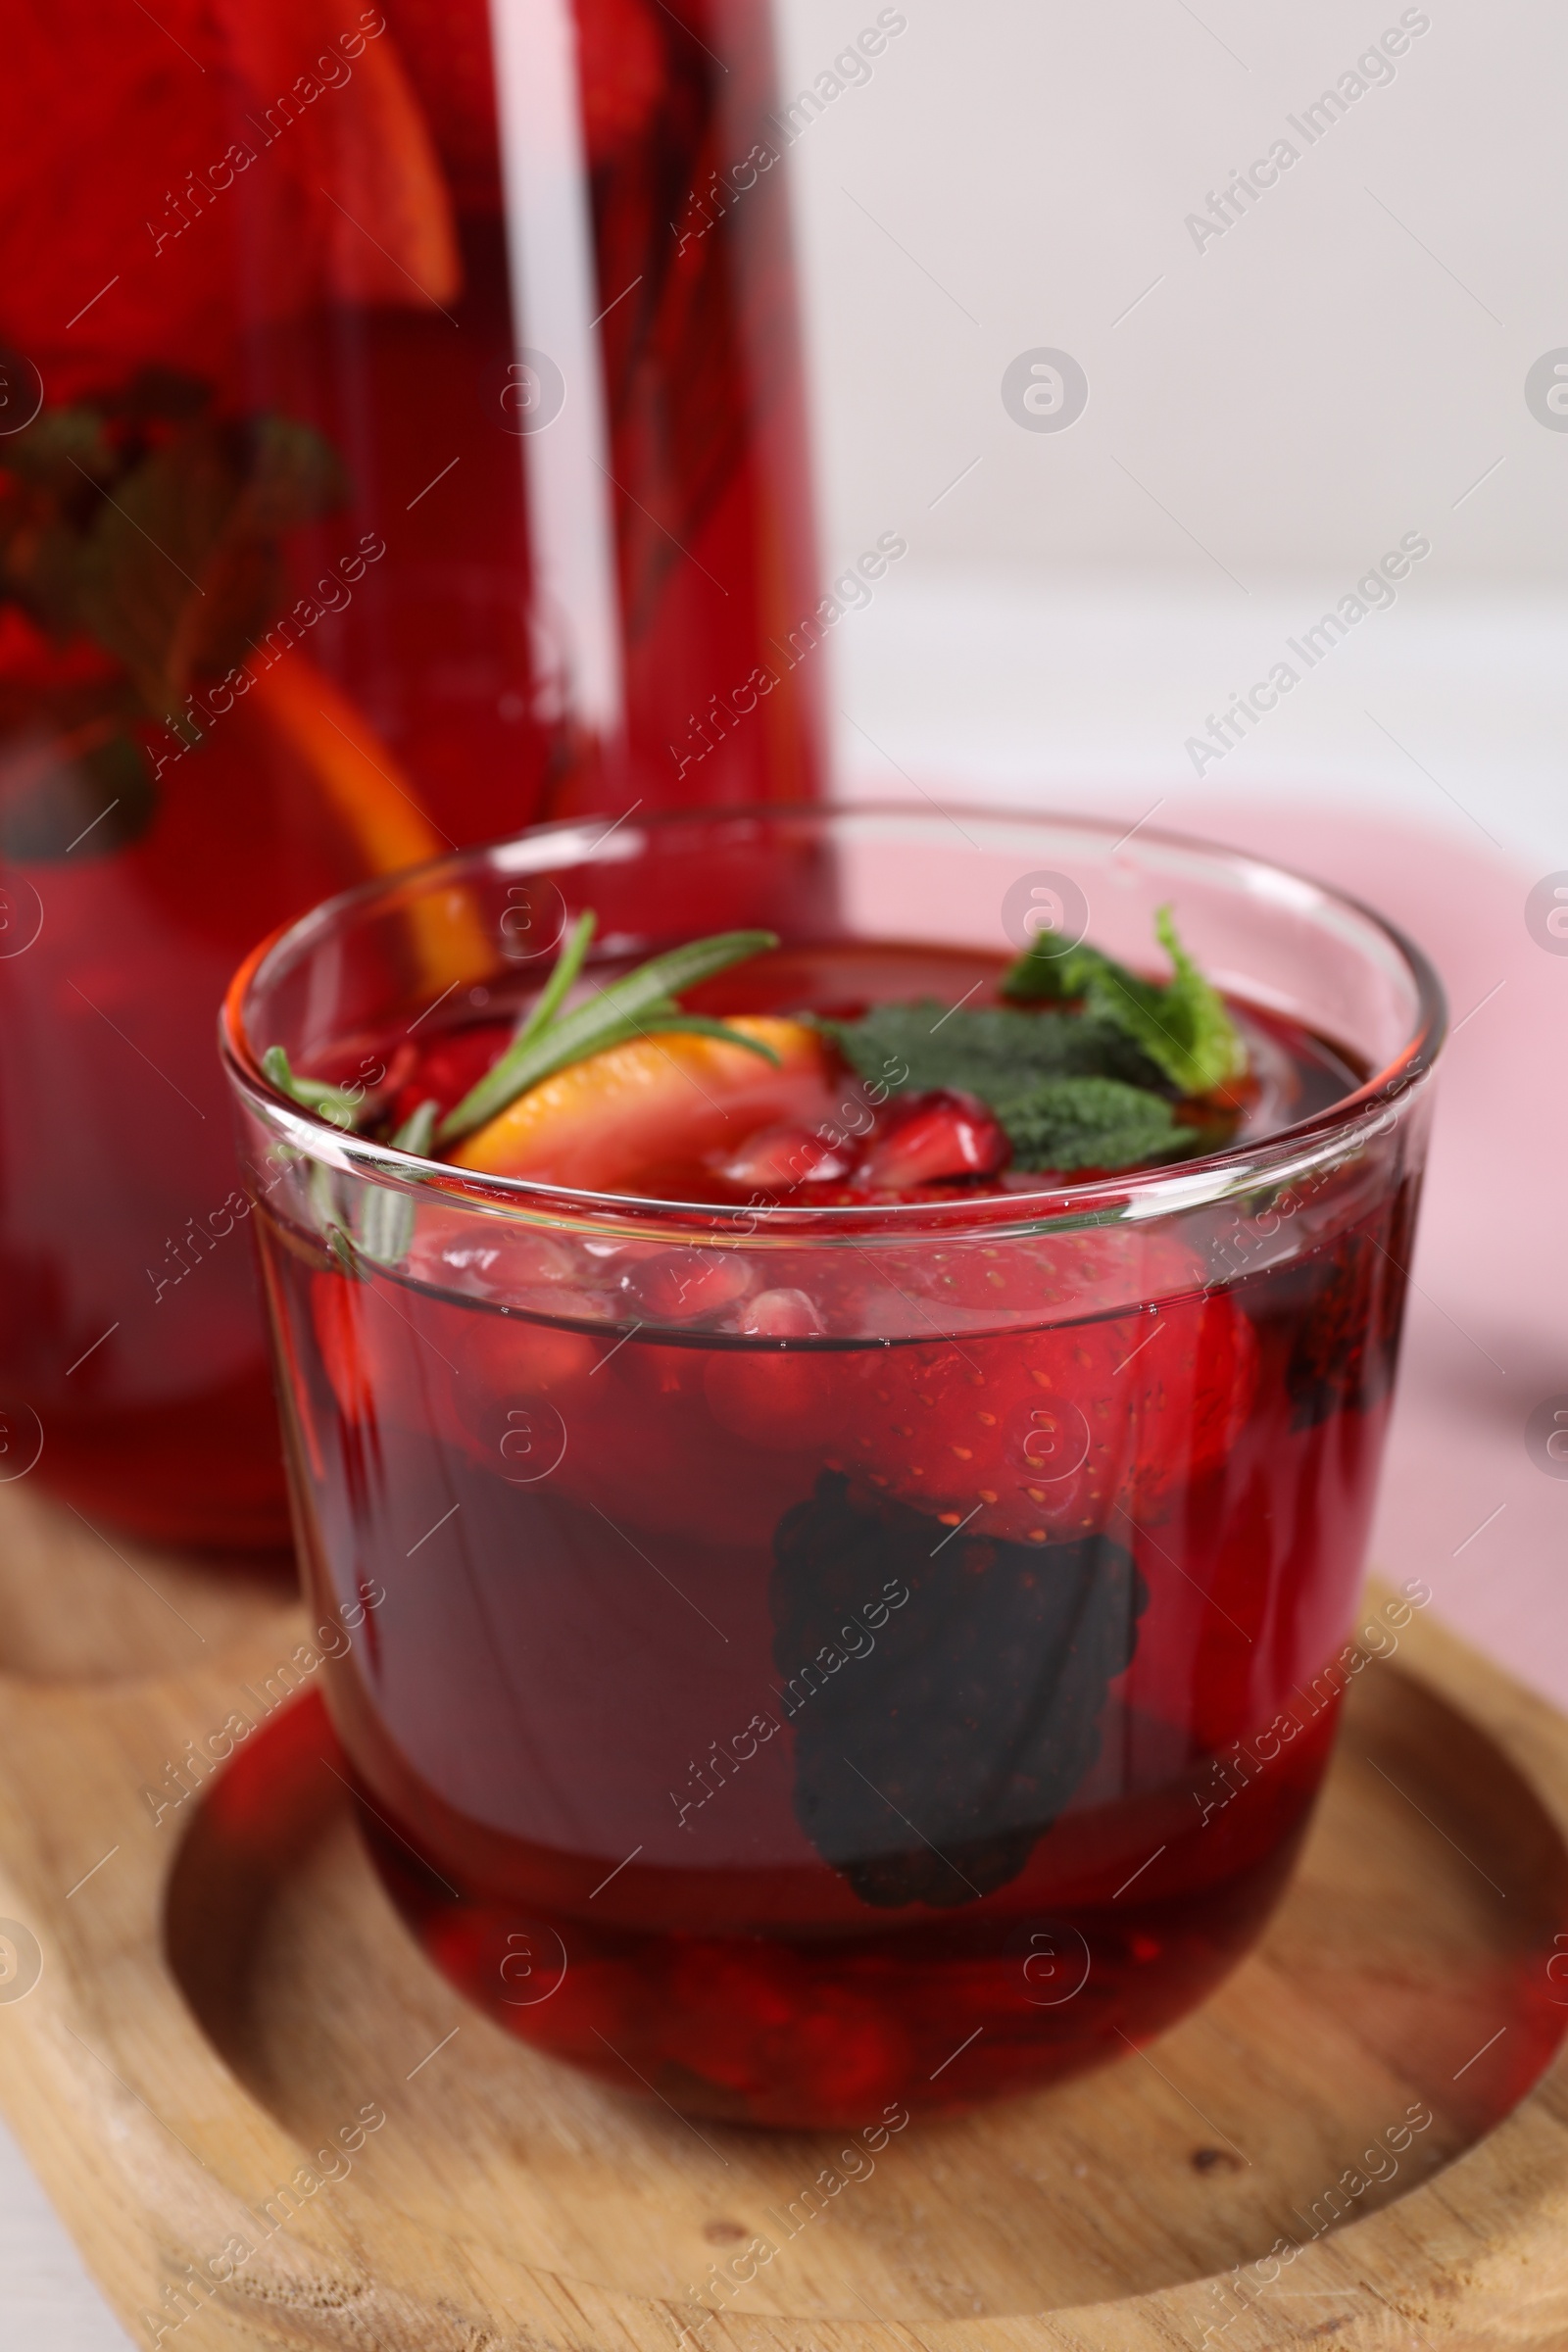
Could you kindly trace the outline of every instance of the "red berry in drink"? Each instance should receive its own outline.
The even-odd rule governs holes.
[[[896,1499],[916,1503],[947,1524],[1019,1543],[1040,1544],[1162,1516],[1184,1482],[1215,1466],[1246,1420],[1256,1381],[1257,1348],[1250,1322],[1227,1296],[1200,1296],[1102,1320],[889,1350],[863,1373],[863,1393],[841,1449],[846,1467]]]
[[[852,1163],[849,1151],[829,1139],[796,1124],[783,1123],[760,1128],[724,1159],[716,1171],[735,1189],[779,1194],[803,1183],[831,1181],[846,1176]]]
[[[918,1095],[900,1106],[874,1135],[855,1173],[856,1188],[879,1192],[904,1192],[947,1179],[991,1177],[1008,1165],[1012,1149],[1004,1128],[991,1110],[976,1098],[954,1091],[939,1090]]]

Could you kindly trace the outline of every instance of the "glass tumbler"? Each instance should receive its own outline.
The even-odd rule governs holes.
[[[1200,2000],[1258,1934],[1296,1854],[1332,1747],[1395,1366],[1443,1004],[1423,957],[1371,912],[1308,881],[1225,850],[1085,821],[874,808],[559,825],[339,898],[256,952],[232,984],[221,1031],[267,1283],[300,1546],[315,1604],[361,1628],[328,1669],[328,1699],[388,1893],[435,1965],[508,2031],[617,2086],[710,2115],[785,2127],[847,2124],[1020,2090],[1116,2056]],[[832,997],[890,949],[984,958],[1016,948],[1043,906],[1079,906],[1096,945],[1135,962],[1167,901],[1202,966],[1276,1042],[1274,1130],[1213,1156],[1064,1187],[889,1206],[694,1205],[477,1175],[336,1131],[276,1095],[260,1071],[268,1048],[329,1079],[434,1022],[449,1053],[510,1021],[540,981],[510,945],[516,907],[553,932],[590,906],[610,964],[731,924],[776,930],[794,988]],[[436,1009],[418,945],[457,922],[491,945],[486,977]],[[1315,1093],[1291,1076],[1328,1059],[1343,1082]]]
[[[42,1442],[38,1480],[149,1540],[262,1549],[287,1539],[286,1504],[260,1308],[234,1181],[209,1010],[254,939],[350,883],[564,812],[816,796],[824,599],[813,553],[793,270],[767,0],[180,0],[112,13],[72,0],[20,12],[7,52],[11,121],[0,148],[0,1412]],[[426,969],[436,986],[473,977],[458,936]]]

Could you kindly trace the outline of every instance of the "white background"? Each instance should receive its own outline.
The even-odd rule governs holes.
[[[909,24],[875,63],[871,81],[835,98],[790,152],[802,204],[830,513],[841,552],[893,524],[908,532],[920,563],[1014,563],[1040,582],[1154,573],[1174,592],[1225,585],[1241,606],[1270,577],[1311,573],[1346,585],[1406,528],[1433,536],[1432,587],[1560,586],[1567,449],[1526,413],[1522,379],[1538,355],[1568,340],[1568,228],[1561,131],[1568,24],[1542,0],[1502,8],[1430,0],[1431,29],[1226,233],[1198,251],[1184,220],[1401,17],[1392,0],[1320,0],[1309,10],[1256,0],[1123,0],[1114,8],[1069,8],[1057,0],[900,0]],[[1025,434],[1003,412],[998,385],[1007,361],[1030,346],[1064,347],[1089,374],[1088,413],[1066,434]],[[786,88],[804,87],[877,12],[868,0],[792,0],[786,11]],[[926,505],[978,455],[983,463],[934,513]],[[1500,472],[1455,511],[1454,502],[1501,456]]]

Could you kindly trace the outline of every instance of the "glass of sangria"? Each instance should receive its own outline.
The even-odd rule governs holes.
[[[777,116],[769,0],[402,0],[331,10],[309,0],[176,1],[95,24],[88,50],[59,18],[29,14],[7,55],[15,120],[0,157],[0,1416],[40,1446],[38,1481],[149,1540],[262,1550],[287,1540],[286,1501],[265,1346],[209,1013],[256,937],[351,883],[569,811],[813,799],[821,785],[820,645],[861,579],[829,594],[815,567],[785,176],[792,126]],[[466,942],[453,936],[429,979],[466,982]]]
[[[1200,2001],[1258,1934],[1298,1850],[1330,1751],[1391,1394],[1443,1004],[1425,958],[1373,913],[1318,885],[1219,848],[1079,820],[874,808],[564,823],[341,897],[257,951],[232,984],[221,1028],[270,1309],[299,1544],[315,1604],[359,1626],[327,1686],[371,1853],[394,1902],[437,1967],[508,2031],[616,2086],[712,2116],[788,2127],[845,2124],[1022,2089],[1113,2057]],[[490,943],[484,977],[441,995],[424,960],[451,926]]]

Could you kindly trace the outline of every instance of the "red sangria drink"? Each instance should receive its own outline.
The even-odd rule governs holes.
[[[905,550],[891,533],[832,589],[815,572],[784,177],[792,123],[777,113],[767,0],[461,0],[172,2],[106,21],[28,15],[7,57],[16,122],[0,161],[0,1417],[42,1444],[36,1474],[83,1511],[163,1541],[262,1547],[286,1539],[286,1503],[261,1318],[210,1019],[237,956],[262,933],[341,888],[555,814],[700,802],[808,802],[819,793],[822,640]],[[484,975],[458,937],[424,966],[432,992]]]
[[[299,1542],[316,1603],[363,1627],[330,1669],[329,1696],[373,1857],[394,1902],[436,1966],[508,2031],[613,2085],[715,2117],[799,2128],[978,2101],[1103,2062],[1199,2002],[1258,1934],[1295,1856],[1330,1753],[1392,1387],[1442,1005],[1429,966],[1373,914],[1308,882],[1221,850],[1081,822],[873,809],[564,824],[344,897],[258,951],[231,988],[222,1033],[269,1295]],[[420,958],[451,924],[493,942],[486,978],[440,996]],[[508,916],[520,895],[560,943],[548,970],[508,962]]]

